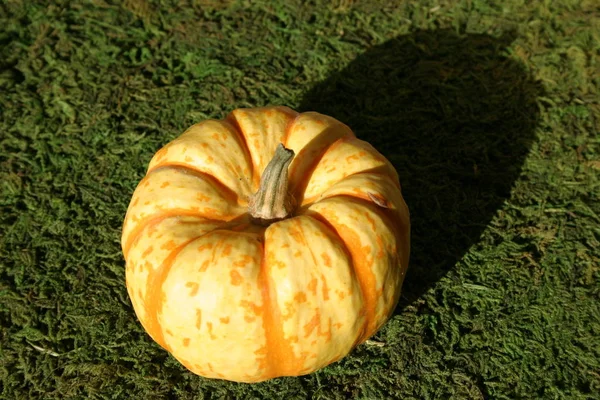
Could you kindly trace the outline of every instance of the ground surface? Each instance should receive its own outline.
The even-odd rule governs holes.
[[[165,2],[130,1],[62,1],[42,2],[6,0],[0,6],[0,397],[4,399],[349,399],[517,399],[592,399],[600,393],[600,138],[600,11],[595,0],[547,1],[311,1],[303,5],[294,0]],[[384,153],[398,169],[413,220],[413,252],[403,298],[394,316],[374,338],[386,346],[360,346],[345,359],[313,375],[249,385],[202,379],[189,373],[148,338],[139,325],[126,294],[119,240],[122,220],[131,195],[153,153],[192,124],[206,118],[221,118],[234,108],[282,104],[301,110],[318,110],[343,120]]]

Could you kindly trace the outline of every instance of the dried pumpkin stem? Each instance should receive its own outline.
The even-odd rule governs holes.
[[[293,208],[292,199],[288,192],[288,168],[295,154],[293,150],[285,148],[281,142],[277,148],[274,156],[265,169],[261,177],[259,191],[250,199],[249,208],[249,212],[255,222],[264,225],[268,225],[273,222],[283,219],[289,216]]]

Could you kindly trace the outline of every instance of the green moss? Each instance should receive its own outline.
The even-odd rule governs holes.
[[[12,0],[0,5],[0,370],[0,398],[12,399],[220,399],[289,399],[554,398],[593,399],[600,390],[600,229],[599,68],[600,19],[595,1],[308,1],[195,1],[150,1],[32,2]],[[121,225],[131,194],[155,151],[190,125],[205,118],[220,118],[235,108],[281,103],[302,110],[315,110],[337,116],[384,153],[398,169],[413,221],[411,268],[397,313],[375,337],[386,346],[360,346],[343,360],[309,376],[248,385],[203,379],[190,373],[149,339],[136,319],[125,290],[123,261],[119,243]]]

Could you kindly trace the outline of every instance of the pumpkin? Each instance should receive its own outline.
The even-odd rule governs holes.
[[[257,382],[277,377],[306,375],[342,358],[374,334],[391,315],[399,298],[409,258],[409,212],[402,196],[398,175],[390,162],[366,142],[358,139],[348,126],[331,117],[314,112],[297,113],[288,107],[236,109],[223,120],[207,120],[192,126],[180,136],[163,147],[153,157],[129,204],[122,231],[122,248],[126,262],[126,286],[137,317],[150,337],[193,373],[206,377],[242,382]]]

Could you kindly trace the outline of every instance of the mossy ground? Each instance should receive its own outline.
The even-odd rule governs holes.
[[[594,399],[600,392],[600,95],[600,7],[595,0],[331,1],[69,1],[40,2],[7,0],[0,5],[0,397],[4,399],[388,399]],[[121,224],[131,195],[153,153],[191,124],[207,118],[221,118],[234,108],[282,104],[301,110],[315,110],[336,116],[381,150],[398,168],[413,221],[413,254],[403,297],[395,315],[375,337],[384,347],[361,345],[345,359],[317,373],[302,378],[282,378],[252,386],[200,378],[188,372],[149,339],[137,322],[124,287],[124,265],[119,243]]]

